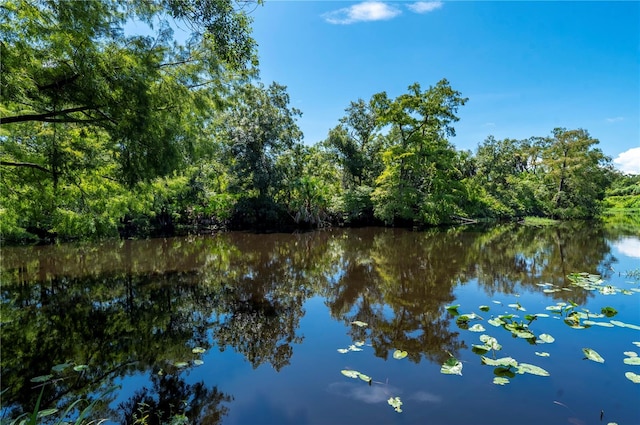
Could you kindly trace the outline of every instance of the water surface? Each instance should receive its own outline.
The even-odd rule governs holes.
[[[639,352],[640,331],[629,327],[569,326],[562,316],[546,309],[558,303],[575,303],[574,311],[599,313],[603,307],[615,307],[617,316],[592,319],[640,325],[640,279],[626,274],[640,268],[640,235],[630,230],[611,232],[595,223],[567,223],[556,227],[534,228],[512,224],[485,229],[463,228],[424,232],[395,229],[335,229],[296,234],[225,233],[213,236],[2,249],[2,406],[5,417],[32,410],[40,390],[30,379],[51,373],[53,382],[45,386],[43,405],[64,408],[79,397],[95,398],[115,384],[119,388],[99,398],[93,417],[128,424],[147,415],[147,421],[167,420],[175,413],[185,413],[192,423],[257,424],[366,424],[389,423],[452,424],[640,424],[640,386],[625,378],[625,371],[640,374],[640,366],[624,364],[625,352]],[[495,368],[484,364],[472,348],[483,334],[495,337],[503,347],[495,355],[542,367],[550,376],[516,374],[506,386],[494,385]],[[512,336],[510,331],[487,323],[491,319],[507,313],[526,323],[525,314],[545,313],[528,326],[536,336],[545,333],[556,338],[551,345]],[[566,276],[575,271],[598,274],[617,291],[609,296],[572,285]],[[440,366],[452,356],[463,362],[462,376],[441,374]],[[444,307],[459,303],[458,313],[474,313],[482,317],[464,326]],[[593,348],[606,360],[603,364],[584,359],[583,348]],[[354,369],[372,378],[371,383],[341,375],[342,370]],[[386,401],[397,395],[404,403],[399,414]],[[407,357],[398,361],[391,356],[396,349],[407,351]],[[482,333],[467,329],[476,322],[486,329]],[[59,373],[50,369],[65,362],[71,365]],[[337,352],[352,346],[362,351]],[[77,365],[88,366],[81,372],[71,370]]]

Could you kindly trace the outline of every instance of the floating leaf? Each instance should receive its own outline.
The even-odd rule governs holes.
[[[455,304],[457,305],[451,305],[445,306],[445,309],[450,312],[453,313],[458,313],[458,311],[457,311],[460,306],[460,304]]]
[[[479,309],[484,312],[486,312],[490,310],[490,307],[486,305],[482,305],[478,307],[480,308]]]
[[[640,384],[640,375],[632,372],[627,372],[625,373],[625,377],[626,377],[634,383],[639,384]]]
[[[559,292],[562,290],[560,289],[555,288],[553,289],[544,289],[543,292],[546,293],[552,293]]]
[[[404,358],[408,355],[407,351],[403,351],[398,349],[394,351],[393,356],[394,359],[398,359],[399,360]]]
[[[62,363],[64,364],[59,364],[52,367],[51,370],[58,373],[63,371],[72,365],[72,363]]]
[[[550,355],[549,353],[545,352],[537,352],[537,351],[534,353],[538,356],[543,357],[549,357]]]
[[[583,323],[585,325],[592,326],[609,327],[614,327],[614,325],[608,322],[600,322],[589,320],[584,320]]]
[[[493,380],[493,384],[500,385],[505,385],[510,383],[510,381],[508,378],[496,376]]]
[[[527,373],[540,376],[550,376],[549,372],[538,366],[533,365],[525,363],[520,363],[518,366],[518,373],[520,374]]]
[[[343,348],[340,348],[336,350],[339,351],[337,352],[344,354],[349,352],[351,350]]]
[[[515,367],[519,366],[518,365],[518,362],[514,359],[510,357],[506,357],[497,359],[493,359],[482,356],[481,359],[482,363],[491,366]]]
[[[361,322],[363,321],[355,320],[357,321],[352,321],[351,324],[361,327],[365,327],[369,325],[365,322]]]
[[[462,375],[462,371],[463,365],[460,361],[452,357],[451,356],[441,367],[441,373],[445,374],[449,374]]]
[[[508,304],[508,307],[514,308],[521,311],[525,311],[527,310],[518,303],[513,303],[515,304]]]
[[[74,371],[79,372],[86,370],[89,368],[88,365],[77,365],[73,367],[73,369]]]
[[[639,347],[640,347],[640,342],[635,341],[631,343],[635,345]]]
[[[353,344],[355,344],[355,346],[359,347],[365,345],[365,342],[363,341],[357,341]]]
[[[372,378],[367,375],[361,373],[360,372],[358,377],[362,380],[366,382],[371,382],[372,380]]]
[[[347,348],[351,351],[363,351],[363,349],[358,347],[357,346],[352,344]]]
[[[392,406],[396,412],[401,413],[402,411],[401,407],[403,403],[400,398],[401,397],[390,397],[388,400],[388,404]]]
[[[605,315],[607,317],[611,317],[615,316],[618,312],[617,310],[612,307],[606,306],[608,307],[604,307],[601,309],[601,313]]]
[[[196,354],[200,354],[205,353],[206,350],[204,348],[200,347],[196,347],[192,349],[192,353]]]
[[[635,352],[631,351],[627,351],[622,354],[624,354],[629,357],[638,357],[638,354]]]
[[[548,334],[540,334],[538,338],[542,341],[546,343],[553,343],[555,340],[555,338]]]
[[[496,327],[498,327],[505,324],[506,322],[503,321],[499,318],[493,318],[488,320],[488,323]]]
[[[624,363],[628,365],[636,365],[636,366],[640,365],[640,357],[628,357],[623,360]]]
[[[547,314],[543,313],[537,313],[536,315],[538,318],[543,317],[541,318],[546,318],[551,317]]]
[[[499,350],[503,347],[498,343],[497,339],[488,335],[481,335],[479,338],[485,345],[494,350]]]
[[[493,372],[496,376],[500,377],[504,377],[513,378],[516,376],[515,372],[509,367],[507,367],[499,366],[495,368]]]
[[[629,324],[620,321],[614,320],[612,320],[609,322],[616,326],[628,328],[638,330],[640,330],[640,326]]]
[[[480,324],[475,324],[468,329],[468,330],[474,332],[484,332],[486,329]]]
[[[354,378],[355,379],[359,378],[360,374],[358,371],[345,369],[346,370],[341,370],[341,373],[346,376],[350,378]]]
[[[175,367],[180,368],[184,368],[188,366],[188,363],[186,362],[176,362],[174,365]]]
[[[195,366],[199,366],[204,364],[204,361],[200,359],[196,359],[192,361]]]
[[[531,338],[535,338],[535,335],[531,332],[527,330],[516,330],[512,332],[515,335],[520,338],[527,339]]]
[[[53,375],[49,374],[50,375],[42,375],[31,379],[30,382],[35,383],[45,382],[51,380],[49,379],[53,378]]]
[[[491,347],[484,345],[472,345],[472,352],[474,352],[476,354],[482,355],[487,353],[487,352],[491,350]]]
[[[587,359],[597,362],[602,363],[604,363],[604,359],[594,350],[590,348],[583,348],[582,350],[585,355]]]
[[[502,302],[495,300],[493,300],[491,301],[495,304],[502,305]]]

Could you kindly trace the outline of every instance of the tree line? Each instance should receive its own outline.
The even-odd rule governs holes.
[[[606,189],[616,182],[620,188],[629,186],[586,130],[555,128],[549,136],[522,140],[486,138],[475,151],[458,151],[448,139],[454,135],[458,109],[468,101],[444,79],[424,89],[417,82],[396,98],[380,92],[348,104],[344,116],[320,143],[306,145],[296,120],[302,113],[291,106],[286,87],[278,83],[264,84],[259,78],[256,41],[251,38],[251,10],[262,3],[249,0],[178,0],[113,2],[105,0],[74,2],[9,0],[0,5],[0,53],[2,57],[0,119],[0,228],[3,240],[44,240],[118,236],[138,236],[229,228],[379,224],[399,226],[433,226],[471,218],[516,218],[531,215],[566,219],[596,217],[600,212]],[[128,34],[127,24],[142,22],[152,35]],[[177,27],[188,36],[175,37]]]

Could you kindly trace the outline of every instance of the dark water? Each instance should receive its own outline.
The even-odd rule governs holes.
[[[640,366],[624,364],[625,352],[640,352],[640,330],[620,326],[571,328],[562,316],[545,309],[559,302],[576,303],[575,311],[599,313],[604,306],[617,309],[617,316],[591,319],[640,325],[640,279],[627,274],[640,271],[640,233],[628,230],[613,232],[593,223],[571,223],[549,229],[507,225],[484,230],[465,228],[426,232],[391,229],[335,229],[309,233],[259,235],[235,232],[216,236],[2,249],[1,334],[2,410],[5,418],[32,409],[41,389],[31,378],[52,374],[44,389],[42,407],[58,406],[62,411],[79,397],[98,398],[92,418],[124,423],[169,421],[174,414],[186,414],[189,423],[260,424],[608,424],[640,424],[640,386],[625,377],[626,372],[640,373]],[[472,348],[482,334],[495,337],[503,348],[494,355],[542,367],[550,376],[513,373],[507,386],[493,384],[497,368],[484,364]],[[546,313],[528,325],[536,337],[546,332],[556,339],[550,345],[512,336],[509,330],[489,324],[489,319],[508,313],[518,315],[513,320],[526,323],[525,314]],[[599,274],[618,291],[610,295],[573,286],[566,276],[576,271]],[[459,313],[475,313],[482,318],[461,325],[444,307],[460,303]],[[452,356],[463,363],[462,375],[441,374],[441,365]],[[341,375],[341,370],[354,369],[372,378],[371,383]],[[582,348],[592,348],[605,359],[604,364],[585,359]],[[399,414],[386,401],[397,396],[404,402]],[[407,358],[393,359],[395,349],[407,351]],[[478,333],[465,328],[480,323],[486,330]],[[58,373],[50,369],[65,362],[71,365]],[[352,346],[362,351],[337,352]],[[117,390],[97,397],[116,384]],[[567,289],[545,294],[543,289]],[[518,303],[526,312],[508,306]],[[367,322],[363,328],[351,322]],[[86,364],[84,371],[71,369]]]

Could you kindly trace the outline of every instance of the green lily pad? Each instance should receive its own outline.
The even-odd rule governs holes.
[[[525,363],[520,363],[518,366],[518,373],[520,374],[527,373],[540,376],[550,376],[549,372],[538,366],[533,365]]]
[[[482,363],[491,366],[514,367],[518,367],[518,362],[514,359],[510,357],[506,357],[497,359],[496,360],[483,356],[481,358]]]
[[[607,317],[611,317],[615,316],[618,312],[615,308],[607,306],[608,307],[604,307],[601,309],[601,313],[605,315]]]
[[[352,321],[351,324],[361,327],[365,327],[369,325],[367,323],[362,321],[356,320],[357,321]]]
[[[473,353],[481,355],[485,354],[491,350],[491,347],[490,347],[486,345],[472,345],[472,352],[475,352]]]
[[[636,352],[630,351],[626,351],[622,354],[624,354],[629,357],[638,357],[638,354]]]
[[[635,345],[639,347],[640,347],[640,342],[636,341],[635,341],[631,343]]]
[[[535,335],[531,332],[527,330],[514,330],[512,333],[518,337],[524,339],[535,338]]]
[[[638,330],[640,330],[640,326],[629,324],[619,321],[615,320],[611,320],[610,323],[614,325],[619,327],[623,327]]]
[[[539,318],[546,318],[551,317],[548,314],[544,313],[538,313],[535,315]]]
[[[505,385],[510,383],[510,381],[508,378],[496,376],[493,380],[493,384],[500,385]]]
[[[501,350],[502,346],[498,343],[497,339],[488,335],[481,335],[479,338],[485,345],[494,350]]]
[[[520,311],[525,311],[527,310],[518,303],[514,303],[512,304],[508,304],[508,307],[514,308]]]
[[[614,327],[614,325],[608,322],[600,322],[589,320],[584,320],[583,323],[585,325],[593,326],[608,327]]]
[[[480,308],[479,309],[484,312],[486,312],[490,310],[490,307],[486,305],[482,305],[478,307]]]
[[[51,370],[58,373],[63,371],[69,367],[72,366],[72,363],[62,363],[64,364],[59,364],[52,367]]]
[[[341,370],[341,373],[345,376],[350,377],[348,378],[358,379],[360,375],[360,372],[354,370],[344,369],[346,370]]]
[[[594,350],[590,348],[582,348],[584,354],[585,354],[586,358],[595,362],[602,363],[604,363],[604,359]]]
[[[337,352],[344,354],[349,352],[351,350],[343,348],[340,348],[336,350],[339,351]]]
[[[625,377],[626,377],[634,383],[639,384],[640,384],[640,375],[632,372],[627,372],[625,373]]]
[[[402,359],[406,357],[407,357],[408,354],[407,351],[403,351],[398,349],[394,351],[393,356],[394,359]]]
[[[498,327],[503,325],[507,322],[502,321],[500,318],[493,318],[486,321],[490,324],[496,327]]]
[[[43,375],[32,378],[31,378],[30,382],[35,383],[47,382],[48,381],[52,378],[53,378],[53,375],[49,374],[50,375]]]
[[[363,349],[353,344],[348,347],[348,349],[351,351],[363,351]]]
[[[536,350],[535,354],[538,356],[543,357],[548,357],[551,355],[547,352],[537,352]]]
[[[640,357],[628,357],[624,359],[623,362],[628,365],[636,365],[636,366],[640,365]]]
[[[372,378],[367,375],[361,373],[360,372],[358,377],[362,380],[366,382],[371,382],[372,380]]]
[[[196,359],[192,361],[195,366],[199,366],[204,364],[204,361],[200,359]]]
[[[204,348],[200,347],[196,347],[192,349],[192,353],[196,354],[200,354],[205,353],[206,350]]]
[[[402,411],[401,407],[403,403],[400,398],[401,397],[391,397],[387,400],[388,404],[392,406],[396,412],[401,413]]]
[[[480,324],[475,324],[468,329],[468,330],[474,332],[484,332],[486,329]]]
[[[462,375],[462,371],[463,365],[460,361],[452,357],[451,356],[441,367],[441,373],[445,374],[449,374]]]

